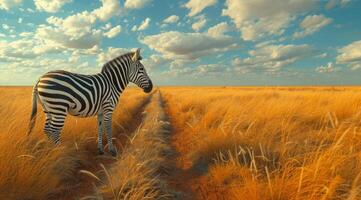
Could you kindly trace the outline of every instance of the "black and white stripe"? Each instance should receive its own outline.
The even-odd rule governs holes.
[[[112,114],[121,94],[128,84],[130,82],[134,83],[148,93],[152,90],[152,83],[145,70],[141,62],[140,49],[135,52],[129,53],[120,56],[110,61],[103,66],[101,73],[94,75],[87,75],[77,74],[65,71],[51,71],[42,76],[34,87],[33,92],[33,105],[28,134],[32,131],[35,123],[37,108],[37,99],[39,98],[46,116],[46,120],[44,130],[48,137],[53,140],[55,144],[60,144],[60,135],[67,114],[82,117],[97,116],[98,122],[98,147],[99,153],[103,153],[102,137],[103,129],[103,122],[106,129],[107,137],[110,151],[112,155],[116,155],[116,150],[112,143],[112,132],[111,128]]]

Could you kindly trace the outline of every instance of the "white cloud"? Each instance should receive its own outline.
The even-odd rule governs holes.
[[[358,40],[339,49],[338,50],[338,55],[336,58],[337,63],[341,63],[352,64],[361,63],[361,40]]]
[[[299,32],[295,32],[293,35],[294,38],[299,38],[304,37],[308,35],[310,35],[318,31],[323,27],[331,23],[333,19],[329,18],[328,18],[323,15],[309,15],[304,18],[304,19],[300,24],[300,26],[303,30]]]
[[[150,18],[146,18],[146,19],[142,21],[142,22],[139,26],[138,28],[135,24],[132,28],[132,31],[140,31],[144,30],[148,28],[151,20]]]
[[[32,8],[27,8],[26,11],[30,13],[35,13],[35,10],[31,9]]]
[[[233,59],[231,63],[233,67],[233,70],[238,74],[245,74],[250,72],[251,70],[252,69],[248,66],[246,66],[242,65],[242,59],[240,58],[236,58],[234,59]]]
[[[214,63],[216,64],[202,64],[195,67],[190,67],[189,65],[193,63],[191,63],[175,61],[171,63],[171,65],[168,70],[163,72],[163,74],[174,77],[177,77],[185,75],[187,77],[197,78],[202,77],[202,78],[207,77],[217,76],[219,78],[223,76],[230,75],[230,72],[233,73],[232,69],[222,64]]]
[[[113,38],[117,36],[121,31],[121,26],[119,25],[117,26],[112,28],[107,32],[103,34],[109,38]]]
[[[37,56],[33,51],[33,47],[35,44],[32,40],[22,39],[23,40],[11,41],[13,42],[0,41],[0,60],[3,60],[4,58],[23,59],[33,58]]]
[[[125,8],[132,9],[140,9],[142,8],[151,2],[153,0],[126,0],[125,3]]]
[[[172,15],[163,20],[164,23],[169,23],[167,24],[176,23],[179,19],[180,18],[176,15]]]
[[[335,70],[334,66],[332,62],[330,62],[325,66],[320,66],[315,69],[316,72],[323,73],[330,73],[335,71]]]
[[[305,57],[313,55],[314,51],[313,48],[308,45],[265,45],[267,46],[262,46],[254,50],[249,51],[250,57],[243,59],[238,58],[233,61],[233,65],[241,68],[254,69],[258,69],[270,72],[280,71],[284,66],[291,64]]]
[[[225,22],[221,22],[223,23],[220,23],[214,26],[209,28],[207,32],[208,32],[208,34],[214,37],[217,37],[225,34],[225,33],[230,31],[231,29],[231,27]]]
[[[90,30],[87,32],[82,32],[81,34],[71,35],[67,34],[62,28],[56,28],[43,25],[42,25],[37,28],[36,35],[36,37],[41,40],[48,44],[54,43],[62,47],[68,48],[81,49],[88,49],[94,47],[95,45],[99,45],[101,39],[102,33],[98,30]]]
[[[5,30],[9,30],[10,28],[10,26],[6,24],[2,24],[3,29]]]
[[[15,7],[21,4],[22,2],[22,0],[0,0],[0,9],[9,10],[13,7]]]
[[[91,13],[97,16],[96,17],[103,21],[107,21],[109,19],[114,16],[121,15],[123,11],[120,5],[119,0],[101,0],[102,4],[103,5],[99,8],[96,9]]]
[[[90,32],[93,24],[95,23],[97,18],[91,13],[84,11],[85,12],[75,14],[67,17],[64,19],[59,18],[51,16],[47,20],[48,23],[54,25],[59,28],[64,32],[64,34],[68,35],[72,37],[80,37]]]
[[[160,55],[152,55],[148,58],[144,59],[144,61],[142,61],[143,64],[147,69],[151,68],[155,68],[169,63],[172,61],[169,59],[167,59]]]
[[[59,53],[65,51],[65,49],[64,47],[59,45],[56,43],[49,43],[45,44],[40,44],[36,46],[34,46],[33,51],[38,55],[46,54],[51,53]]]
[[[323,53],[316,56],[318,58],[325,58],[329,55],[327,53]]]
[[[207,64],[205,65],[199,65],[197,68],[197,75],[207,76],[214,75],[224,74],[227,69],[228,68],[224,66],[219,64]]]
[[[52,44],[42,45],[41,41],[31,38],[30,39],[27,34],[24,38],[10,42],[2,41],[0,43],[0,61],[14,62],[18,62],[29,59],[33,59],[42,55],[46,53],[58,53],[64,50],[64,49],[58,46],[52,46]]]
[[[23,22],[23,18],[18,18],[18,23],[22,23]]]
[[[58,12],[66,3],[69,3],[73,1],[71,0],[34,0],[35,5],[38,11],[39,10],[40,10],[52,13]]]
[[[118,48],[110,47],[104,52],[102,51],[98,56],[97,60],[99,64],[104,64],[109,61],[116,57],[121,55],[133,51],[130,49],[122,48]]]
[[[53,47],[57,47],[75,49],[89,49],[99,45],[103,35],[107,37],[115,37],[120,31],[120,26],[106,33],[102,33],[102,30],[94,29],[93,27],[98,20],[104,21],[116,15],[119,15],[121,10],[120,5],[118,0],[101,0],[102,6],[90,12],[85,11],[71,15],[65,18],[61,18],[52,16],[47,18],[47,22],[51,25],[39,25],[37,28],[35,37],[40,40],[46,45]]]
[[[198,21],[192,24],[192,29],[198,32],[199,32],[202,27],[204,27],[207,21],[205,17],[203,16],[205,15],[202,15],[200,16]]]
[[[206,33],[185,33],[174,31],[169,31],[171,32],[166,32],[155,35],[146,36],[141,42],[149,46],[150,48],[162,53],[165,58],[172,59],[183,59],[190,60],[199,58],[203,56],[215,54],[238,48],[239,46],[236,39],[229,36],[223,35],[215,37],[211,36]]]
[[[189,0],[184,6],[190,10],[188,16],[192,16],[196,15],[201,12],[203,12],[201,11],[207,7],[214,5],[217,3],[217,0]]]
[[[110,22],[108,23],[104,26],[101,28],[104,30],[110,30],[108,29],[112,28],[112,24]]]
[[[69,57],[68,61],[73,64],[77,63],[80,59],[80,55],[76,53],[71,53],[73,54]]]
[[[339,5],[341,5],[343,7],[347,5],[347,4],[351,2],[351,0],[330,0],[326,3],[325,8],[327,9],[331,9]]]
[[[136,29],[138,29],[136,25],[134,25],[131,30],[134,32],[138,30]]]
[[[318,2],[313,0],[275,0],[271,2],[267,0],[248,1],[232,0],[226,0],[226,9],[223,8],[222,15],[230,17],[233,21],[235,23],[236,27],[240,29],[243,40],[255,40],[262,37],[269,35],[280,35],[284,33],[285,29],[295,17],[296,15],[313,9]]]

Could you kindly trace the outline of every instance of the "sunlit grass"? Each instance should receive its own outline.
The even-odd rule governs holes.
[[[75,177],[80,176],[84,166],[88,166],[97,163],[88,163],[95,160],[89,158],[97,156],[96,150],[97,146],[96,140],[97,136],[96,118],[85,118],[67,117],[65,126],[61,134],[62,144],[57,147],[50,142],[42,131],[44,123],[44,115],[40,105],[39,105],[36,125],[32,134],[28,138],[26,134],[31,106],[31,87],[2,87],[0,90],[0,97],[1,101],[0,112],[0,199],[48,199],[71,187],[67,183]],[[133,88],[128,88],[122,97],[113,118],[116,123],[113,123],[114,137],[120,134],[127,134],[123,129],[128,125],[133,118],[134,113],[143,104],[147,97],[141,90]],[[94,183],[98,182],[94,179]]]
[[[162,88],[166,103],[179,143],[174,146],[183,154],[184,160],[179,164],[186,168],[193,168],[200,171],[201,175],[198,182],[201,188],[196,196],[201,199],[260,199],[361,199],[360,190],[361,152],[361,133],[360,129],[361,111],[361,90],[355,87],[335,88],[328,87],[310,88],[293,87],[269,88],[246,87],[242,88],[175,88]]]

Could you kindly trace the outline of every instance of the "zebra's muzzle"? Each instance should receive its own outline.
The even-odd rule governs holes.
[[[144,87],[144,92],[147,93],[151,92],[153,87],[152,81],[150,79],[149,81],[149,86],[145,88]]]

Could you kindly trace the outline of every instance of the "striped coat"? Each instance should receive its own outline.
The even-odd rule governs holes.
[[[116,150],[112,143],[112,133],[111,128],[112,114],[119,100],[121,94],[130,82],[134,83],[148,93],[152,90],[152,82],[146,72],[141,62],[140,49],[136,51],[119,56],[105,64],[99,74],[93,75],[85,75],[73,73],[65,71],[52,71],[45,74],[40,78],[34,87],[33,92],[33,104],[29,127],[29,135],[31,132],[35,123],[37,108],[37,100],[39,100],[46,116],[44,131],[47,135],[54,143],[59,144],[61,131],[64,125],[65,119],[68,114],[75,116],[84,117],[97,116],[98,126],[98,150],[101,155],[103,152],[102,138],[103,130],[103,124],[106,130],[110,153],[115,156]]]

